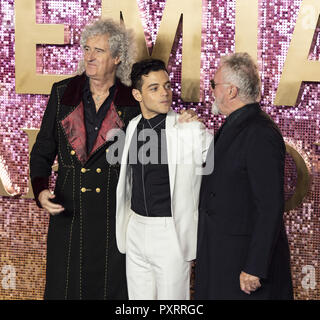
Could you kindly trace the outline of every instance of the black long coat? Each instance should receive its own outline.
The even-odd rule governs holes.
[[[30,164],[30,171],[35,197],[46,187],[54,159],[58,155],[59,170],[55,188],[56,200],[65,207],[65,211],[55,216],[50,216],[47,243],[47,259],[45,299],[127,299],[127,291],[125,269],[125,256],[119,253],[115,239],[115,221],[116,189],[119,173],[119,164],[111,165],[106,161],[106,153],[111,142],[106,140],[106,134],[111,129],[121,128],[125,129],[129,121],[140,112],[132,97],[130,89],[118,82],[114,100],[102,124],[93,149],[88,156],[86,150],[86,134],[82,98],[82,92],[85,82],[85,75],[80,75],[54,84],[37,139],[31,153]]]
[[[292,290],[289,249],[283,221],[284,199],[284,169],[285,147],[280,131],[268,115],[261,110],[259,104],[246,105],[234,122],[223,131],[217,132],[214,153],[214,170],[212,174],[203,177],[200,195],[200,200],[198,234],[198,243],[195,280],[195,299],[292,299]],[[262,287],[249,295],[241,291],[239,279],[241,271],[261,278]]]

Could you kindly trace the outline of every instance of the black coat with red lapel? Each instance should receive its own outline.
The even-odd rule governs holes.
[[[92,151],[88,156],[86,150],[86,134],[82,98],[82,92],[85,81],[85,76],[81,75],[54,84],[36,141],[31,153],[30,164],[30,171],[35,197],[46,187],[54,159],[58,155],[59,170],[55,188],[56,200],[66,208],[64,212],[55,216],[50,216],[47,244],[47,261],[45,299],[127,299],[127,294],[125,268],[125,256],[118,252],[115,239],[115,213],[116,189],[119,173],[119,164],[109,164],[106,160],[106,153],[112,143],[111,139],[106,140],[107,133],[112,129],[125,129],[129,121],[139,113],[139,109],[131,94],[131,90],[118,82],[114,100],[102,124]]]
[[[212,174],[203,177],[200,195],[197,256],[195,282],[195,299],[292,299],[292,294],[289,248],[283,221],[284,199],[284,170],[285,146],[280,131],[267,114],[263,112],[258,104],[251,104],[244,107],[243,112],[234,121],[231,125],[221,132],[217,132],[214,153],[214,170]],[[263,286],[249,296],[240,290],[239,278],[241,271],[260,277]]]

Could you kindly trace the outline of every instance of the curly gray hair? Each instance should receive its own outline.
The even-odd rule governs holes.
[[[258,67],[257,65],[248,53],[235,53],[221,58],[221,64],[222,70],[224,77],[224,81],[228,82],[234,85],[238,88],[239,92],[239,97],[243,102],[247,103],[258,102],[260,95],[260,85],[261,85]]]
[[[125,27],[115,22],[111,19],[100,19],[92,24],[85,27],[81,35],[80,44],[83,49],[88,39],[97,35],[101,35],[108,34],[109,38],[108,41],[110,50],[113,57],[119,57],[121,62],[118,66],[116,71],[116,75],[124,85],[131,86],[131,81],[130,76],[132,65],[135,61],[136,53],[136,49],[133,31],[125,29]],[[78,68],[78,73],[81,73],[85,71],[83,58],[79,63]]]

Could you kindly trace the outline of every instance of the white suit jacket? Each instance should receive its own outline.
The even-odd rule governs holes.
[[[202,163],[205,161],[207,152],[213,136],[208,132],[202,123],[196,121],[187,123],[179,123],[178,120],[179,115],[172,110],[168,112],[166,119],[166,128],[167,152],[171,202],[171,212],[173,217],[176,233],[181,251],[186,261],[195,259],[196,253],[198,211],[199,196],[202,174]],[[129,148],[138,123],[142,117],[140,115],[131,120],[127,128],[125,142],[122,157],[120,174],[117,189],[116,222],[116,237],[118,249],[122,253],[126,253],[126,235],[127,227],[130,216],[133,212],[131,209],[132,179],[131,167],[128,163]]]

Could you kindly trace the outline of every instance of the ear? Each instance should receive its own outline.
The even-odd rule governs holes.
[[[142,97],[141,92],[137,89],[132,89],[132,94],[136,101],[140,102],[142,101]]]
[[[230,99],[235,99],[238,95],[238,89],[237,87],[232,85],[231,87],[230,85],[229,92]]]
[[[120,57],[119,58],[118,56],[114,58],[114,62],[116,66],[117,65],[121,62]]]

